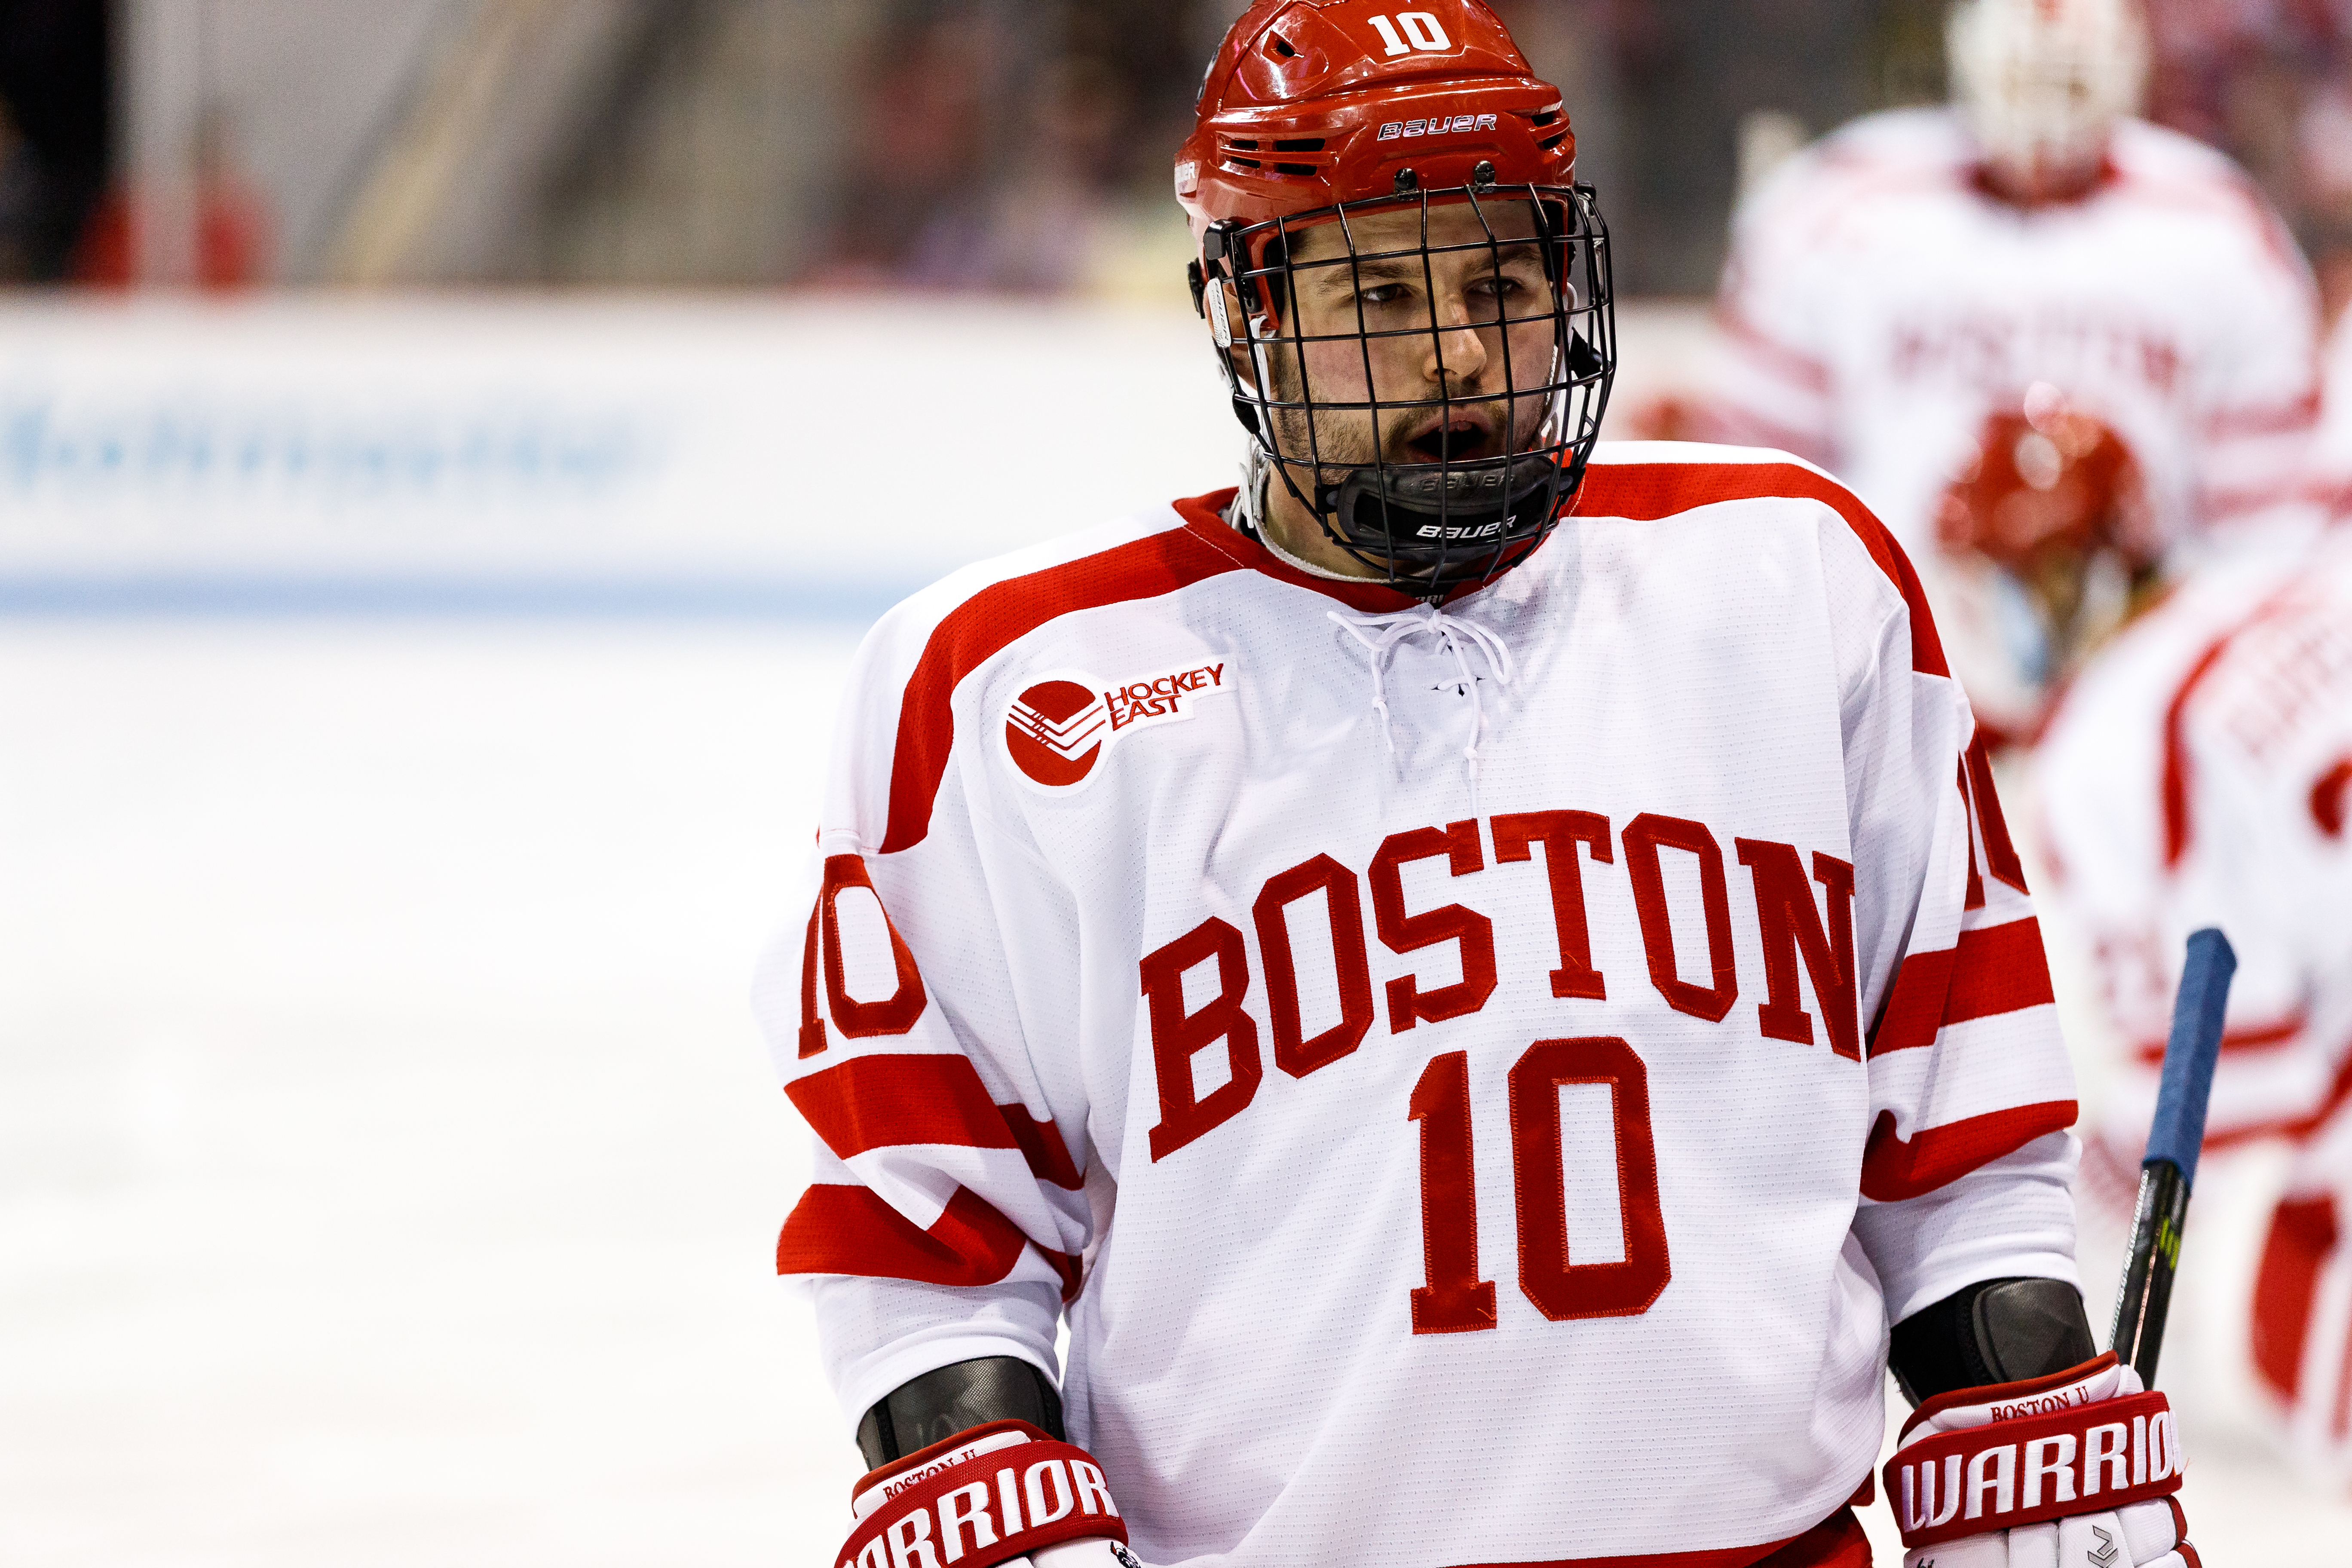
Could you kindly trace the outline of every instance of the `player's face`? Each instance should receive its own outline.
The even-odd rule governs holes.
[[[1433,203],[1425,211],[1416,204],[1311,226],[1294,244],[1295,317],[1265,353],[1273,390],[1284,402],[1313,405],[1277,411],[1282,456],[1290,462],[1349,467],[1371,463],[1412,464],[1498,457],[1542,444],[1547,400],[1539,389],[1559,377],[1553,284],[1547,274],[1536,214],[1527,203],[1495,198],[1478,205]]]

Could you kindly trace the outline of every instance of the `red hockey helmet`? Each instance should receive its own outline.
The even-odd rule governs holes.
[[[2036,383],[2016,402],[1993,408],[1980,428],[1977,443],[1937,501],[1935,541],[1955,581],[1978,583],[1979,616],[1990,629],[1980,667],[1960,671],[1987,725],[2025,737],[2039,730],[2061,682],[2144,604],[2156,586],[2160,547],[2141,468],[2121,436],[2049,383]]]
[[[2014,408],[1997,408],[1988,416],[1974,450],[1938,501],[1937,541],[1946,550],[1978,553],[2024,581],[2078,570],[2082,559],[2102,551],[2113,552],[2134,574],[2151,569],[2159,553],[2140,467],[2122,438],[2106,425],[2072,405],[2053,384],[2037,382]]]
[[[1232,28],[1206,74],[1194,132],[1177,156],[1175,186],[1200,249],[1191,271],[1196,306],[1208,320],[1239,416],[1256,439],[1259,458],[1346,551],[1409,591],[1434,596],[1513,563],[1546,534],[1571,499],[1596,437],[1615,362],[1606,237],[1591,189],[1574,184],[1574,138],[1558,89],[1537,78],[1499,19],[1480,0],[1422,0],[1423,9],[1392,10],[1386,0],[1260,0]],[[1360,295],[1368,264],[1402,264],[1430,279],[1418,318],[1372,320],[1361,307],[1314,322],[1299,291],[1317,268],[1346,268]],[[1437,259],[1450,271],[1502,272],[1538,258],[1534,287],[1486,288],[1491,315],[1440,321]],[[1433,387],[1375,367],[1379,340],[1408,337],[1435,346]],[[1445,367],[1444,339],[1466,330],[1481,334],[1480,380]]]

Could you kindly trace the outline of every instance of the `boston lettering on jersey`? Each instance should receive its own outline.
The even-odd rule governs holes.
[[[1887,374],[1897,382],[1945,380],[1996,395],[2008,394],[2039,378],[2074,384],[2105,380],[2142,384],[2165,399],[2173,396],[2186,358],[2176,330],[2136,313],[2094,310],[2075,301],[2055,301],[2034,312],[2007,313],[1983,307],[1897,315],[1890,321]]]
[[[1375,933],[1392,954],[1453,946],[1461,979],[1427,990],[1412,973],[1389,980],[1383,988],[1391,1034],[1473,1014],[1485,1007],[1498,981],[1492,919],[1459,902],[1408,912],[1400,871],[1415,861],[1443,859],[1454,879],[1485,870],[1484,842],[1491,837],[1497,863],[1527,862],[1541,844],[1559,962],[1547,978],[1555,997],[1606,999],[1609,980],[1592,966],[1581,856],[1611,865],[1615,841],[1625,847],[1625,880],[1641,933],[1650,984],[1675,1010],[1716,1023],[1727,1017],[1738,995],[1725,855],[1716,833],[1701,822],[1642,813],[1612,838],[1608,819],[1591,812],[1554,810],[1465,820],[1390,834],[1363,876],[1326,853],[1268,877],[1252,906],[1275,1066],[1300,1079],[1357,1050],[1375,1019],[1361,884],[1370,881]],[[1166,1158],[1237,1116],[1254,1101],[1264,1079],[1259,1021],[1244,1005],[1252,981],[1246,940],[1231,921],[1213,916],[1139,960],[1160,1112],[1148,1137],[1153,1162]],[[1756,1012],[1764,1037],[1811,1046],[1818,1037],[1797,978],[1801,963],[1832,1052],[1858,1063],[1862,1058],[1852,916],[1853,867],[1819,851],[1807,862],[1791,844],[1735,837],[1737,861],[1748,869],[1764,952],[1766,994]],[[1313,1037],[1304,1035],[1299,979],[1287,917],[1291,906],[1319,896],[1329,928],[1340,1018]],[[1696,868],[1701,895],[1699,930],[1676,931],[1666,894],[1661,851],[1687,855]],[[1222,1044],[1225,1080],[1204,1096],[1195,1089],[1193,1058]],[[1212,964],[1215,992],[1196,1005],[1188,1005],[1186,975]],[[1707,984],[1682,979],[1679,952],[1704,948]]]

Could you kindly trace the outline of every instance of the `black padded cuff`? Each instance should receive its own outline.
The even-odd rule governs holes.
[[[1066,1440],[1060,1399],[1048,1377],[1031,1363],[1015,1357],[989,1357],[955,1363],[912,1379],[867,1410],[857,1429],[857,1443],[869,1471],[989,1421],[1024,1420],[1057,1440]]]
[[[2079,1291],[2074,1286],[2053,1279],[2014,1277],[1974,1283],[1894,1325],[1889,1363],[1905,1395],[1914,1405],[1942,1393],[2049,1375],[2084,1363],[2097,1353]]]

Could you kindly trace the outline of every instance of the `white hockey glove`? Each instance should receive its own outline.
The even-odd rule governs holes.
[[[853,1491],[853,1527],[835,1568],[1141,1568],[1125,1548],[1126,1530],[1097,1464],[1082,1448],[1055,1440],[1024,1421],[1001,1421],[973,1428],[869,1473]]]
[[[2182,1453],[2173,1416],[2163,1394],[2144,1391],[2138,1374],[2108,1352],[2065,1372],[2022,1382],[1954,1391],[1923,1402],[1907,1422],[1884,1477],[1906,1547],[1905,1568],[2202,1568],[2173,1496],[2181,1484]]]

